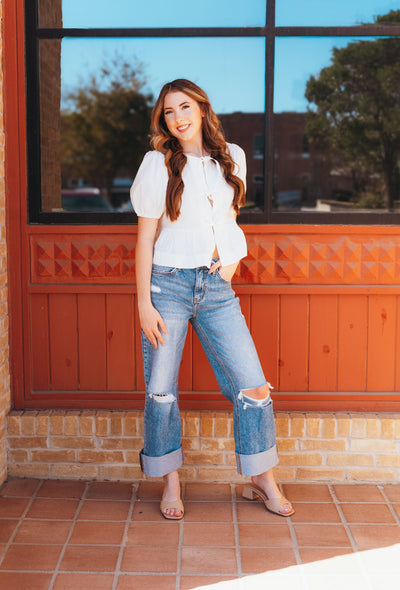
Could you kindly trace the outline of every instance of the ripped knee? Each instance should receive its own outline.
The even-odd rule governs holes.
[[[270,390],[274,388],[268,382],[264,385],[259,387],[241,390],[237,398],[243,403],[243,409],[247,409],[249,407],[265,407],[271,403]]]
[[[170,403],[176,401],[176,398],[173,394],[169,393],[149,393],[149,398],[154,400],[155,402],[163,404]]]

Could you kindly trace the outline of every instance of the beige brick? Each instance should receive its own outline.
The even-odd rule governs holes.
[[[350,416],[351,420],[351,434],[352,438],[365,438],[366,434],[366,419],[364,416],[360,416],[356,414],[353,414]]]
[[[219,465],[223,465],[224,461],[224,457],[223,453],[203,452],[198,452],[187,451],[185,454],[185,463],[189,464],[202,465],[212,464]]]
[[[279,452],[284,451],[294,451],[298,450],[298,447],[297,440],[293,439],[277,439],[277,447]]]
[[[381,438],[386,439],[393,439],[395,434],[395,421],[392,419],[382,419],[381,422]]]
[[[200,439],[200,449],[205,451],[206,450],[212,451],[223,450],[230,451],[235,449],[235,445],[234,440],[229,438],[230,439]]]
[[[302,414],[291,414],[291,436],[293,437],[297,437],[301,438],[305,436],[306,423],[305,416]]]
[[[39,477],[48,478],[49,474],[49,466],[45,464],[37,464],[28,463],[24,464],[10,464],[8,467],[8,472],[9,476],[14,477]]]
[[[308,450],[331,451],[346,451],[347,442],[346,440],[338,439],[336,440],[307,439],[300,441],[300,450]]]
[[[98,451],[83,450],[78,453],[78,461],[85,463],[120,463],[124,462],[124,454],[120,451],[110,451],[106,452]]]
[[[140,465],[139,452],[137,451],[126,451],[125,454],[125,462],[126,464],[139,466]]]
[[[380,421],[378,417],[379,416],[373,415],[371,416],[367,416],[366,419],[366,437],[369,438],[373,438],[375,439],[380,437]]]
[[[47,448],[47,438],[43,437],[8,437],[8,444],[10,448]]]
[[[102,450],[126,450],[141,449],[143,446],[143,440],[140,438],[129,438],[123,437],[117,438],[113,438],[104,438],[100,440],[100,446]]]
[[[50,434],[55,435],[61,435],[63,434],[64,422],[64,415],[62,414],[57,413],[52,413],[50,416]]]
[[[121,436],[123,433],[123,428],[125,413],[118,413],[114,412],[111,414],[110,423],[110,435],[113,436]]]
[[[95,428],[96,436],[101,436],[99,437],[108,436],[109,432],[109,417],[107,416],[96,416],[95,421]]]
[[[9,436],[17,436],[21,434],[20,421],[20,415],[17,415],[11,414],[7,416],[7,431]]]
[[[85,449],[91,449],[95,448],[95,440],[90,437],[51,437],[51,446],[56,448]]]
[[[8,459],[10,463],[21,463],[25,462],[29,460],[28,452],[25,450],[17,450],[13,451],[9,451],[8,454]]]
[[[95,418],[94,416],[86,415],[81,415],[79,421],[79,431],[82,436],[89,436],[93,434],[94,434],[94,422]]]
[[[209,437],[214,436],[214,419],[213,415],[202,414],[201,417],[200,431],[200,435],[203,437]]]
[[[179,473],[181,481],[189,482],[190,481],[196,481],[197,479],[197,472],[195,468],[187,466],[183,466],[179,468]]]
[[[135,436],[139,434],[138,423],[137,417],[128,415],[125,419],[124,422],[124,431],[126,436]]]
[[[186,436],[199,436],[200,430],[200,420],[198,416],[191,412],[187,412],[183,419],[183,434]]]
[[[336,436],[336,420],[333,414],[329,414],[325,415],[322,421],[322,434],[323,438],[328,439],[334,439]]]
[[[222,415],[217,414],[215,418],[215,436],[219,438],[225,438],[230,435],[230,431],[231,415],[227,413]]]
[[[294,468],[288,467],[284,467],[279,465],[274,468],[274,475],[277,481],[281,483],[288,482],[292,482],[296,480],[296,469]]]
[[[289,431],[290,423],[289,416],[286,414],[275,413],[275,417],[276,435],[279,437],[288,437],[289,435]]]
[[[59,451],[51,450],[47,450],[37,451],[33,450],[31,454],[31,458],[32,462],[40,462],[44,463],[46,462],[50,463],[55,462],[72,462],[76,461],[76,451],[70,450]]]
[[[307,436],[314,438],[322,437],[321,436],[321,418],[318,416],[313,416],[310,414],[308,415],[307,416],[306,422],[307,428]]]
[[[79,427],[79,417],[76,415],[66,415],[64,419],[64,431],[65,435],[71,436],[75,436],[78,435]]]
[[[42,436],[47,436],[49,433],[49,426],[50,422],[49,420],[49,416],[44,414],[45,413],[39,413],[36,418],[36,434]]]
[[[349,415],[339,414],[338,414],[336,418],[337,420],[337,435],[340,437],[348,437],[350,436],[351,424],[351,419]]]
[[[35,422],[36,412],[25,412],[21,417],[21,434],[25,436],[34,436],[35,434]]]
[[[388,440],[379,440],[355,439],[350,441],[350,450],[356,452],[385,453],[389,453],[396,452],[396,442]]]
[[[219,466],[218,469],[215,469],[207,467],[199,467],[197,471],[197,477],[199,481],[210,481],[229,482],[241,481],[241,476],[238,477],[237,471],[235,468]]]
[[[236,457],[235,453],[226,453],[225,455],[225,459],[224,464],[230,466],[236,467],[237,465]]]
[[[316,481],[330,481],[334,482],[339,481],[345,481],[345,470],[341,469],[323,468],[315,469],[299,467],[297,470],[296,479],[299,481],[307,481],[311,482]]]
[[[396,418],[395,423],[395,436],[396,440],[400,440],[400,418]]]
[[[323,465],[323,456],[319,453],[280,453],[279,460],[281,465]]]
[[[373,455],[369,454],[345,454],[329,454],[327,458],[327,464],[331,466],[336,466],[334,465],[343,466],[352,466],[356,465],[363,466],[371,466],[375,465],[375,460]]]
[[[51,478],[60,479],[96,479],[98,474],[98,467],[94,465],[61,464],[56,464],[51,466],[50,470]]]
[[[121,466],[99,466],[99,475],[100,479],[111,480],[126,480],[130,481],[140,479],[144,477],[141,471],[140,467],[123,465]]]
[[[380,467],[400,467],[400,455],[398,454],[395,454],[391,455],[378,455],[377,461],[377,465]]]
[[[375,469],[347,469],[347,478],[349,481],[368,482],[375,481],[379,482],[396,481],[396,470],[386,470],[377,468]]]
[[[183,438],[182,439],[182,448],[185,450],[189,450],[196,451],[200,450],[200,438],[194,437],[185,437]]]

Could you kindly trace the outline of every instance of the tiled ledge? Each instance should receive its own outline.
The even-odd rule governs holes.
[[[110,411],[49,410],[45,411],[12,411],[7,418],[8,472],[10,476],[27,477],[138,481],[144,478],[139,466],[138,452],[142,446],[143,422],[143,411]],[[276,412],[276,422],[280,464],[276,469],[277,478],[282,482],[344,481],[369,482],[400,482],[400,414],[322,413]],[[234,450],[232,414],[222,411],[187,411],[181,413],[185,464],[181,470],[181,478],[186,481],[223,482],[240,482],[243,478],[237,474]]]

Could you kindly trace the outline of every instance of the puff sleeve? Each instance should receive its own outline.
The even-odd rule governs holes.
[[[163,154],[156,151],[146,152],[130,190],[130,197],[134,210],[139,217],[145,217],[159,219],[162,215],[165,209],[165,203],[166,191],[168,180],[168,173],[166,168]]]
[[[232,158],[235,163],[235,167],[234,174],[237,175],[243,182],[246,190],[246,174],[247,170],[246,163],[246,158],[244,150],[239,146],[235,144],[228,144],[230,154]]]

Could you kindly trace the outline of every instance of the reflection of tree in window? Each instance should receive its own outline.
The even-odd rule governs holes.
[[[311,76],[306,86],[306,98],[317,107],[308,113],[306,131],[323,161],[328,165],[332,177],[341,178],[342,182],[336,184],[334,197],[360,208],[371,209],[384,207],[393,212],[399,198],[400,180],[399,162],[400,154],[400,39],[393,38],[353,41],[343,48],[333,50],[332,64],[322,70],[317,77]],[[400,22],[400,9],[375,19],[375,23]]]
[[[63,188],[82,185],[100,188],[106,197],[112,201],[113,185],[118,178],[133,178],[145,152],[149,149],[150,105],[153,97],[143,92],[145,82],[139,68],[134,68],[120,58],[116,58],[108,64],[104,64],[99,73],[91,78],[88,84],[77,89],[68,96],[68,108],[63,109],[61,115],[61,143]],[[121,198],[113,197],[120,202],[111,202],[116,207],[121,205]],[[129,198],[127,188],[125,198]]]

